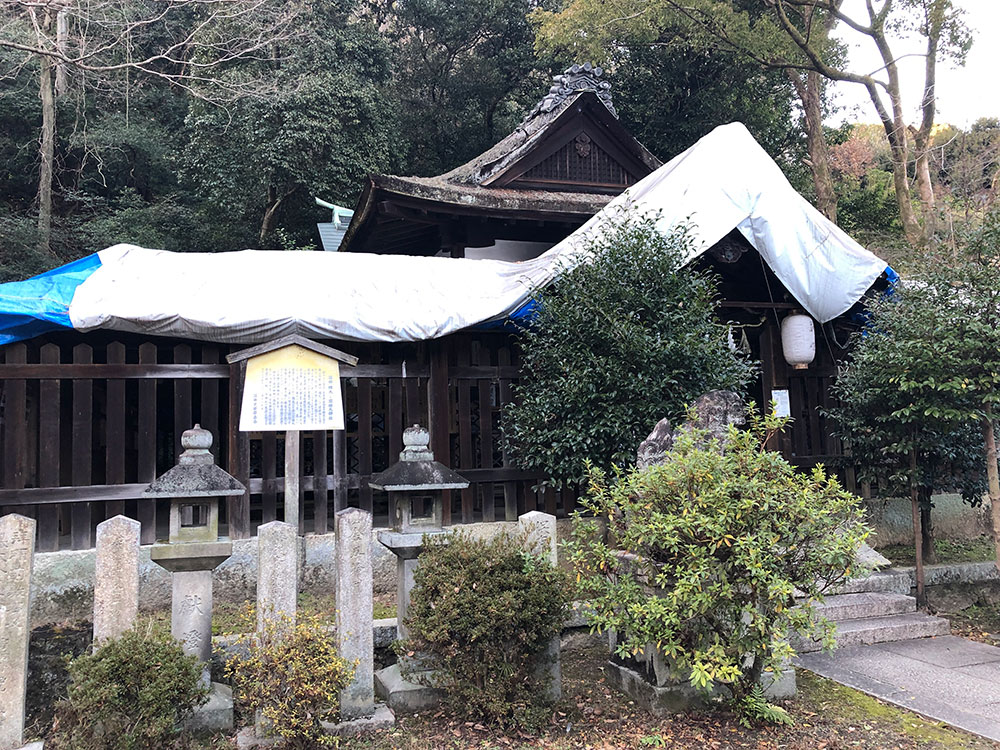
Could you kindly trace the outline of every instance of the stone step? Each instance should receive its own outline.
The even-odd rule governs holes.
[[[912,582],[908,572],[890,569],[873,573],[863,578],[854,579],[840,587],[833,593],[837,594],[870,593],[887,593],[910,594]]]
[[[838,622],[850,620],[916,612],[916,598],[907,595],[895,593],[861,592],[827,596],[823,604],[817,605],[816,610],[818,614],[830,620]]]
[[[836,638],[838,647],[854,646],[913,639],[950,634],[950,625],[946,619],[936,617],[920,612],[909,613],[859,619],[845,620],[837,623]],[[794,646],[800,654],[820,650],[821,643],[797,638]]]

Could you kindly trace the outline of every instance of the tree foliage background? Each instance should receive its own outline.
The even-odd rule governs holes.
[[[715,321],[716,287],[713,276],[684,265],[691,252],[691,239],[683,227],[666,236],[658,230],[655,216],[625,213],[614,223],[601,224],[580,251],[593,257],[594,262],[578,265],[536,294],[537,315],[520,339],[524,377],[517,386],[515,403],[504,408],[505,432],[517,461],[523,468],[541,472],[555,483],[583,481],[586,476],[584,458],[605,470],[634,463],[636,447],[663,416],[679,422],[690,402],[714,388],[740,391],[752,377],[752,365],[729,348],[725,328]]]
[[[320,244],[315,224],[330,218],[314,197],[353,207],[366,173],[439,175],[478,154],[512,131],[549,88],[551,75],[587,58],[604,65],[622,121],[659,159],[668,160],[719,124],[742,120],[802,192],[822,206],[832,200],[816,186],[816,128],[807,126],[800,81],[770,60],[798,54],[773,19],[773,7],[759,0],[640,3],[624,23],[608,23],[609,6],[589,0],[412,0],[307,0],[291,4],[275,0],[249,0],[235,17],[210,16],[229,0],[168,0],[157,17],[143,0],[69,0],[56,4],[5,0],[0,12],[0,281],[22,278],[121,241],[181,251],[310,248]],[[906,266],[899,213],[893,157],[881,126],[856,125],[824,131],[841,223],[896,264]],[[938,228],[977,222],[996,197],[1000,132],[995,121],[982,121],[965,130],[943,125],[934,130],[927,153],[938,208],[950,215]],[[710,8],[726,40],[676,8]],[[46,168],[51,170],[51,216],[45,233],[41,221]],[[819,112],[831,112],[826,89],[818,83]],[[833,63],[839,62],[836,44],[823,49]],[[917,22],[917,3],[899,6]],[[46,158],[46,132],[51,135],[51,160]]]

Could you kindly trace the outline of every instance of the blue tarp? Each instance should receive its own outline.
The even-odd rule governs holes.
[[[0,345],[31,338],[61,328],[73,328],[69,315],[69,308],[77,287],[102,265],[98,254],[93,254],[76,261],[20,282],[0,284]]]

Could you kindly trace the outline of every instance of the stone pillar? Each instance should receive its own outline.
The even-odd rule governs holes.
[[[98,524],[96,534],[96,554],[94,595],[93,636],[95,649],[102,641],[116,638],[134,625],[138,611],[140,522],[119,515]]]
[[[398,556],[397,561],[397,640],[407,640],[410,635],[405,623],[410,602],[411,592],[415,585],[414,574],[419,562],[416,557],[408,557]]]
[[[15,513],[0,517],[0,750],[22,747],[30,629],[29,621],[30,583],[33,559],[36,521]]]
[[[557,564],[558,552],[556,533],[556,519],[553,515],[537,511],[531,511],[520,516],[518,520],[518,529],[523,537],[525,546],[528,551],[545,559],[553,566]],[[540,662],[536,674],[546,687],[546,698],[554,703],[561,698],[561,670],[560,657],[561,635],[557,634],[549,643],[547,648],[540,656]]]
[[[355,507],[337,511],[335,518],[336,546],[335,554],[336,580],[336,619],[340,656],[349,662],[356,662],[355,672],[352,681],[340,694],[341,721],[370,716],[374,713],[373,612],[373,573],[370,549],[372,534],[372,515]]]
[[[294,623],[296,614],[298,582],[298,542],[297,527],[287,522],[273,521],[258,527],[257,628],[261,632],[267,620],[286,616]]]
[[[205,687],[211,687],[210,676],[210,664],[212,649],[212,634],[211,630],[213,601],[212,584],[212,569],[207,570],[175,571],[172,575],[172,608],[171,631],[174,638],[180,642],[185,653],[196,657],[202,664],[203,671],[202,680]]]

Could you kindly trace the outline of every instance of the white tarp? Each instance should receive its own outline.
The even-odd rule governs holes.
[[[587,237],[607,224],[601,220],[632,203],[637,210],[660,210],[662,230],[689,222],[699,254],[737,227],[803,307],[821,323],[832,319],[852,306],[886,268],[886,263],[860,246],[801,197],[741,123],[720,127],[623,194],[569,237],[534,260],[521,262],[345,253],[248,251],[212,254],[164,252],[120,244],[100,252],[101,266],[77,288],[68,312],[74,328],[85,330],[99,328],[236,343],[258,342],[296,333],[313,338],[390,342],[430,339],[511,314],[523,305],[534,287],[549,282],[559,270],[574,263]]]

